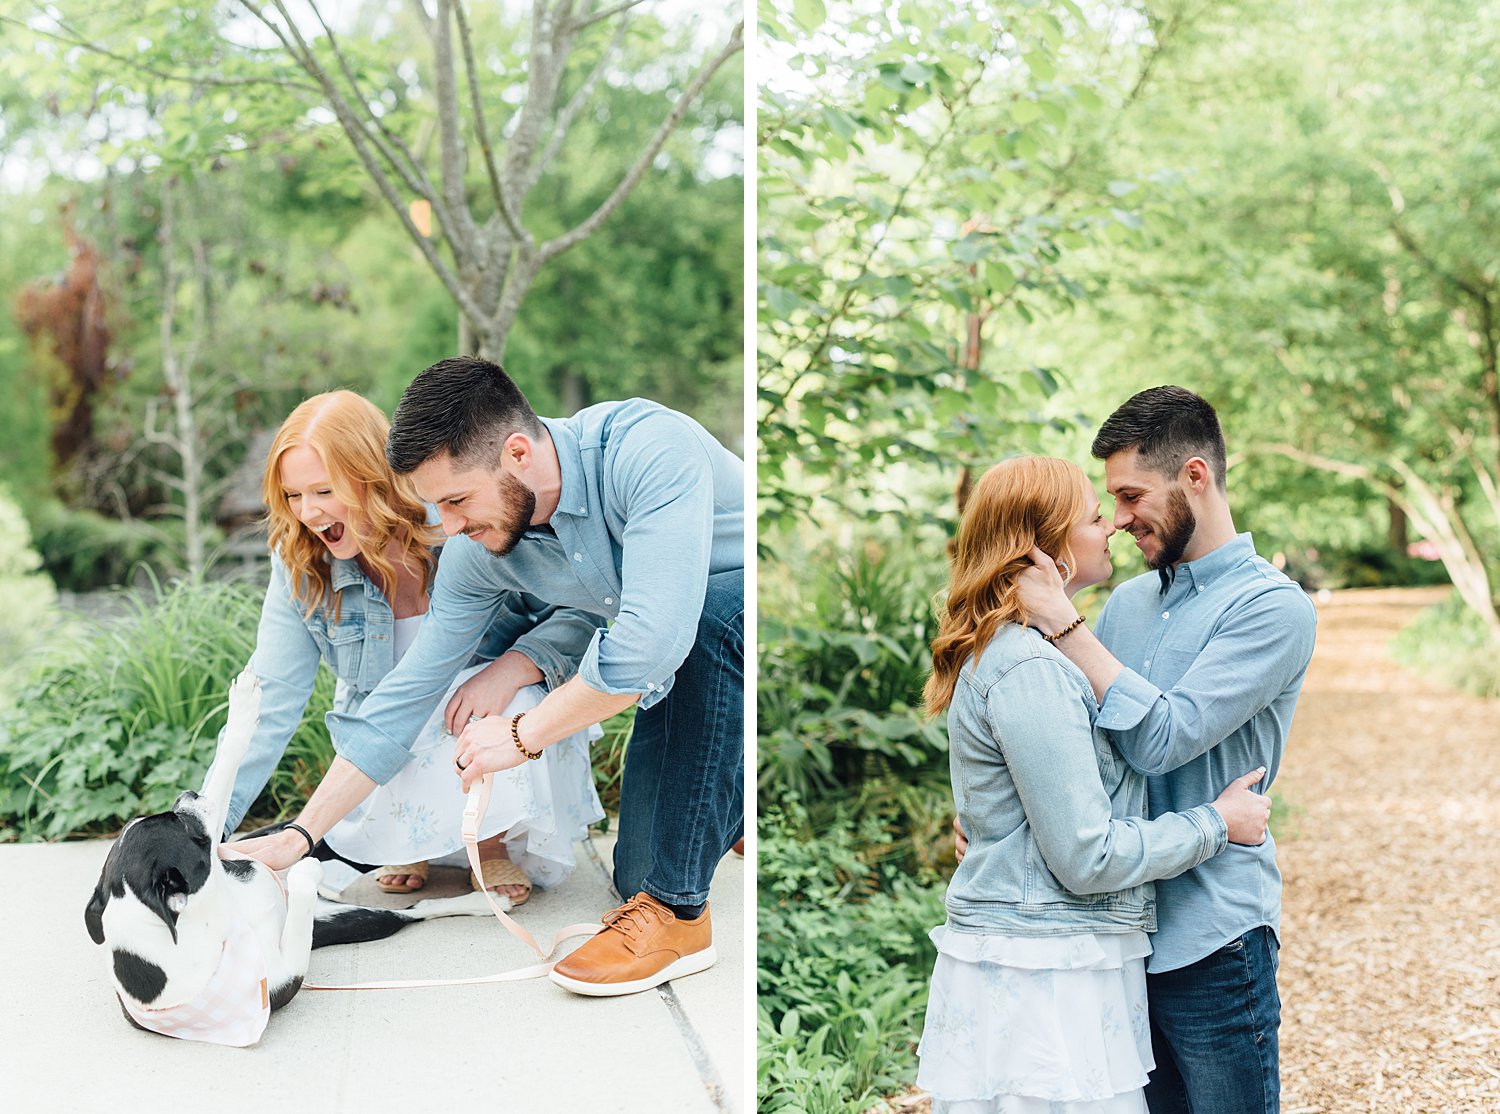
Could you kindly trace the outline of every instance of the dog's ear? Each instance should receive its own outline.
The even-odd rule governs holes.
[[[171,898],[175,895],[182,895],[187,893],[186,880],[176,867],[167,866],[159,868],[148,892],[141,898],[146,907],[159,916],[169,928],[175,945],[177,941],[176,925],[177,911],[172,907]]]
[[[97,945],[104,944],[105,938],[102,921],[102,914],[105,904],[103,876],[93,892],[92,896],[86,907],[84,915],[85,924],[91,939]]]

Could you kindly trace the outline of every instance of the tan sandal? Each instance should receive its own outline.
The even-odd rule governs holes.
[[[526,903],[531,894],[532,885],[530,879],[520,867],[509,859],[495,859],[480,862],[484,888],[494,891],[500,886],[511,885],[523,886],[526,890],[521,896],[510,898],[511,907],[515,908]],[[471,873],[470,878],[473,889],[477,890],[481,889],[480,881]]]
[[[375,873],[376,885],[379,890],[386,893],[414,893],[426,886],[429,876],[429,866],[426,861],[415,863],[382,867]],[[404,875],[420,877],[422,884],[416,887],[383,883],[379,880],[384,877]]]

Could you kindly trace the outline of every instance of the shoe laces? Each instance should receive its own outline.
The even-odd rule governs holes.
[[[612,928],[630,937],[643,933],[649,929],[653,920],[658,923],[664,922],[665,918],[661,908],[646,898],[644,894],[638,894],[623,905],[610,911],[603,916],[602,923],[608,928]]]

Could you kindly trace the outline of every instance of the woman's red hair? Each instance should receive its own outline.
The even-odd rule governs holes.
[[[412,570],[422,570],[429,591],[436,566],[431,551],[441,533],[427,522],[427,512],[409,477],[394,475],[384,456],[389,423],[384,414],[365,398],[351,391],[341,390],[313,396],[296,407],[282,424],[269,450],[263,480],[270,549],[280,555],[287,568],[293,597],[309,614],[320,604],[331,603],[336,616],[340,602],[331,589],[331,566],[327,548],[291,511],[281,477],[280,458],[291,449],[307,446],[317,453],[326,468],[334,495],[355,512],[347,528],[355,532],[361,553],[387,597],[394,590],[395,568],[385,552],[390,539],[397,537],[401,564]]]
[[[1076,464],[1056,458],[1028,457],[1005,461],[990,468],[977,482],[966,506],[953,552],[950,586],[939,620],[939,632],[932,644],[933,672],[923,691],[928,715],[940,713],[951,703],[960,671],[966,662],[980,654],[1002,624],[1028,621],[1016,584],[1018,575],[1031,565],[1028,555],[1034,546],[1076,568],[1067,539],[1086,513],[1086,476]]]

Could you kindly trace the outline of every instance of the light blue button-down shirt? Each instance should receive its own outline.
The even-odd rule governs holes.
[[[559,503],[546,528],[529,530],[510,554],[499,558],[465,536],[454,537],[444,546],[428,613],[410,650],[354,714],[330,712],[327,720],[336,751],[381,784],[395,774],[433,708],[480,641],[501,599],[514,591],[600,616],[598,626],[578,666],[578,676],[594,690],[614,694],[640,694],[639,708],[647,709],[664,697],[693,645],[710,574],[744,568],[743,463],[691,418],[644,399],[590,406],[569,419],[542,419],[557,452],[561,473]]]
[[[1129,580],[1113,592],[1096,626],[1099,639],[1126,667],[1104,695],[1096,725],[1109,731],[1124,759],[1148,776],[1148,811],[1152,818],[1212,801],[1233,780],[1264,764],[1268,773],[1255,790],[1266,792],[1278,772],[1297,699],[1314,646],[1316,609],[1297,584],[1256,555],[1247,532],[1197,560],[1178,565],[1173,585],[1162,595],[1156,571]],[[1281,882],[1272,838],[1257,847],[1230,844],[1226,851],[1178,877],[1157,883],[1158,925],[1148,970],[1160,973],[1189,965],[1262,924],[1279,933]]]

